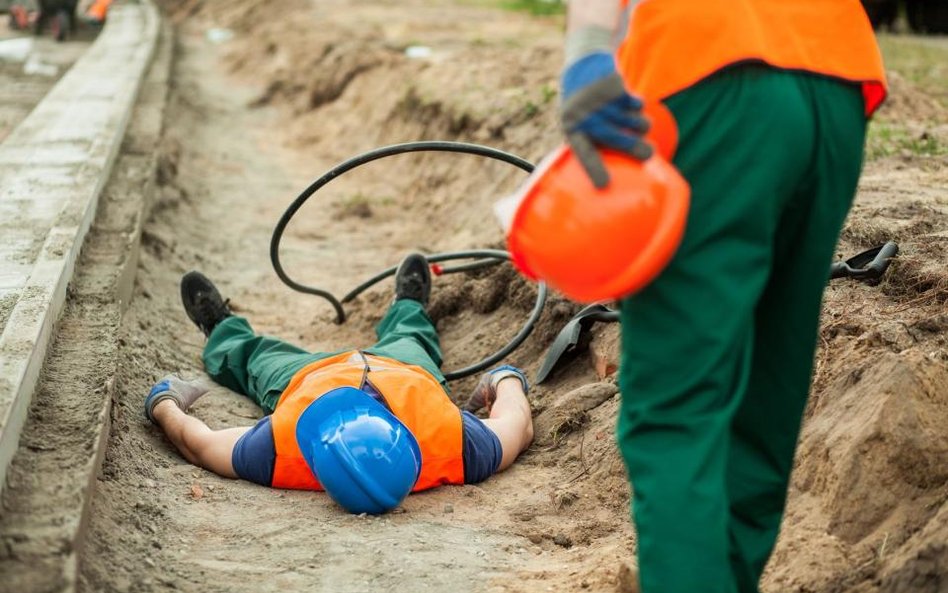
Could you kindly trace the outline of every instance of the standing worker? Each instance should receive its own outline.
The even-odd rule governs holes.
[[[783,513],[793,458],[810,384],[822,296],[837,239],[854,196],[861,167],[867,119],[885,98],[886,86],[881,57],[870,24],[858,0],[644,0],[629,7],[616,0],[582,0],[569,4],[565,70],[562,78],[563,122],[567,138],[596,186],[606,187],[609,176],[593,147],[609,147],[643,160],[653,151],[640,137],[649,127],[641,112],[666,114],[652,124],[675,122],[677,147],[671,160],[691,186],[691,207],[683,240],[671,263],[651,285],[621,303],[622,350],[619,380],[623,397],[616,435],[633,487],[642,593],[757,593],[762,571],[774,547]]]

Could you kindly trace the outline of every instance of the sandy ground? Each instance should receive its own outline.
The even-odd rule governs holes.
[[[398,511],[380,518],[346,516],[324,494],[273,490],[217,477],[187,464],[141,415],[141,402],[151,383],[169,371],[199,375],[202,338],[180,309],[177,281],[189,268],[205,271],[257,329],[320,351],[367,344],[390,296],[391,283],[381,283],[353,304],[347,324],[334,326],[330,306],[280,285],[268,262],[268,238],[281,212],[301,189],[335,162],[382,144],[421,138],[480,141],[536,160],[556,144],[555,91],[559,63],[560,21],[437,0],[381,2],[278,0],[167,3],[179,26],[179,47],[159,172],[159,198],[146,227],[135,295],[123,323],[112,434],[93,509],[90,535],[82,565],[83,591],[182,591],[449,591],[629,591],[636,539],[628,517],[629,489],[611,435],[619,399],[612,374],[596,372],[615,357],[615,326],[597,327],[592,356],[582,356],[533,392],[537,442],[512,469],[478,486],[449,487],[409,497]],[[944,591],[948,581],[948,429],[948,349],[947,211],[945,106],[906,76],[894,84],[895,98],[878,120],[895,130],[872,138],[870,161],[839,252],[847,256],[890,237],[901,242],[902,254],[881,286],[836,281],[829,288],[814,391],[781,542],[765,579],[765,591]],[[332,183],[306,206],[288,230],[283,253],[290,274],[339,294],[415,249],[434,252],[503,244],[488,207],[523,175],[470,157],[415,154],[372,165]],[[507,269],[437,278],[431,309],[443,338],[449,370],[478,359],[502,345],[526,316],[535,292]],[[245,399],[218,387],[195,406],[194,413],[215,427],[251,424],[261,411]],[[509,360],[535,372],[552,337],[577,307],[554,296],[534,334]],[[207,41],[206,30],[227,26],[236,36],[222,45]],[[430,57],[410,60],[404,50],[416,44],[431,48]],[[459,402],[472,386],[470,378],[452,386]]]

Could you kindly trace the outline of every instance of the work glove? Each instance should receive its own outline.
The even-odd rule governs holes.
[[[483,374],[474,389],[465,407],[467,411],[474,412],[482,408],[487,408],[488,414],[497,396],[497,385],[504,379],[515,377],[521,382],[524,393],[528,392],[529,384],[523,372],[519,369],[510,365],[504,365]]]
[[[602,189],[609,184],[609,176],[596,147],[610,148],[640,160],[651,157],[652,149],[641,137],[649,128],[649,121],[640,114],[643,104],[641,100],[627,93],[622,80],[616,69],[614,57],[608,52],[593,52],[579,59],[565,69],[561,81],[562,93],[561,120],[568,143],[596,187]]]
[[[172,374],[164,377],[153,386],[145,400],[144,405],[145,415],[151,422],[156,423],[153,414],[153,410],[158,403],[167,399],[173,400],[180,409],[186,412],[195,401],[210,390],[197,380],[188,381]]]

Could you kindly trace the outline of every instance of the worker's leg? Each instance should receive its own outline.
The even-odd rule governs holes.
[[[731,421],[746,391],[754,347],[754,310],[771,273],[773,239],[780,213],[806,169],[813,140],[808,107],[798,90],[764,67],[741,67],[722,72],[667,100],[679,126],[680,146],[673,162],[692,186],[692,202],[683,243],[665,271],[646,290],[622,302],[622,358],[620,368],[622,398],[617,437],[633,486],[633,509],[638,538],[639,570],[643,593],[734,592],[737,586],[729,561],[730,544],[727,475]]]
[[[281,394],[294,374],[310,363],[332,355],[331,353],[311,353],[276,338],[256,335],[245,318],[237,316],[230,316],[221,321],[210,334],[204,349],[203,356],[206,371],[216,382],[251,398],[268,414],[272,413]]]
[[[728,472],[728,485],[731,508],[732,561],[741,592],[757,591],[759,579],[775,543],[782,517],[797,438],[809,390],[822,296],[837,239],[854,194],[861,166],[865,125],[861,92],[856,86],[802,74],[797,76],[797,83],[812,101],[818,131],[810,180],[801,187],[785,211],[776,236],[774,269],[756,311],[753,362],[747,393],[734,418]]]
[[[404,363],[420,366],[429,372],[444,385],[447,385],[440,369],[442,358],[437,332],[423,305],[419,302],[411,299],[401,299],[394,302],[376,328],[378,342],[366,351],[372,354],[389,357]]]

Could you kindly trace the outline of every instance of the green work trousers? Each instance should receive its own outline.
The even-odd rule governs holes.
[[[617,438],[633,487],[633,513],[637,531],[640,580],[643,593],[757,593],[758,581],[776,540],[785,504],[789,477],[811,378],[822,296],[838,236],[853,199],[861,167],[866,121],[859,86],[815,75],[746,64],[726,69],[665,100],[678,123],[680,143],[673,162],[691,185],[691,206],[683,241],[666,270],[647,289],[621,302],[622,354],[619,376],[622,396]]]
[[[210,334],[203,353],[206,372],[218,383],[251,398],[268,414],[273,412],[281,395],[294,375],[309,363],[347,351],[325,352],[310,352],[276,338],[256,335],[247,321],[243,317],[231,316],[220,322]],[[376,328],[378,342],[364,352],[423,367],[445,386],[445,380],[440,370],[442,356],[436,329],[421,303],[410,298],[394,302]]]

